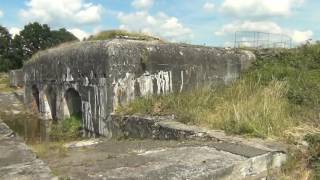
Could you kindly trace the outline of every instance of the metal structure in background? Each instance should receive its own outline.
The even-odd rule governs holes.
[[[235,48],[253,48],[257,49],[266,48],[292,48],[292,40],[289,36],[282,34],[268,33],[264,32],[246,31],[237,31],[239,32],[235,32],[235,39],[234,43]]]

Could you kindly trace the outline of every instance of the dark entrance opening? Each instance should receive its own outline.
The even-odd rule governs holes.
[[[36,85],[33,85],[32,88],[33,101],[32,102],[32,108],[33,110],[37,110],[39,113],[40,109],[40,105],[39,107],[40,102],[39,91]]]
[[[71,88],[69,89],[68,89],[65,96],[67,104],[69,111],[70,116],[73,116],[82,117],[82,104],[80,95],[75,89]]]

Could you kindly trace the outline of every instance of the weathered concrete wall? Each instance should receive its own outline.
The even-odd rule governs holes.
[[[9,73],[9,83],[11,87],[23,87],[24,85],[24,75],[22,69],[18,69],[20,70],[11,70]]]
[[[137,41],[129,40],[116,40],[109,41],[83,42],[48,50],[40,53],[24,66],[25,80],[26,85],[25,90],[25,101],[31,108],[38,109],[43,118],[48,119],[53,118],[62,119],[71,115],[69,104],[70,98],[66,98],[66,92],[71,89],[76,90],[81,98],[81,105],[83,125],[88,131],[106,135],[110,134],[107,127],[110,120],[110,115],[118,105],[122,105],[132,100],[137,97],[152,94],[166,94],[172,92],[178,92],[207,85],[213,85],[226,84],[238,78],[241,71],[246,70],[255,59],[255,57],[252,53],[245,51],[239,51],[228,49],[166,43]]]

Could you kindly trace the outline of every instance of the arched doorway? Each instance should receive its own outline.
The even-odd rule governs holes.
[[[33,110],[37,110],[39,113],[40,109],[40,105],[39,107],[40,103],[39,90],[36,85],[33,85],[32,88],[32,97],[33,95],[32,108]]]
[[[71,88],[67,90],[65,96],[66,101],[69,112],[69,115],[72,116],[82,117],[82,106],[81,97],[79,93],[75,89]]]

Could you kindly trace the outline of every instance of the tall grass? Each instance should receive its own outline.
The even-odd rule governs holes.
[[[119,112],[130,114],[143,114],[162,115],[175,114],[178,120],[186,123],[199,125],[216,129],[224,130],[229,133],[240,134],[245,134],[260,137],[275,136],[279,136],[288,128],[297,124],[297,121],[291,116],[292,112],[291,106],[286,96],[288,90],[288,86],[286,82],[278,81],[272,81],[266,86],[262,86],[247,79],[243,79],[227,87],[223,88],[215,88],[213,89],[208,87],[179,94],[174,94],[163,96],[141,98],[131,103],[127,106],[119,108]]]

